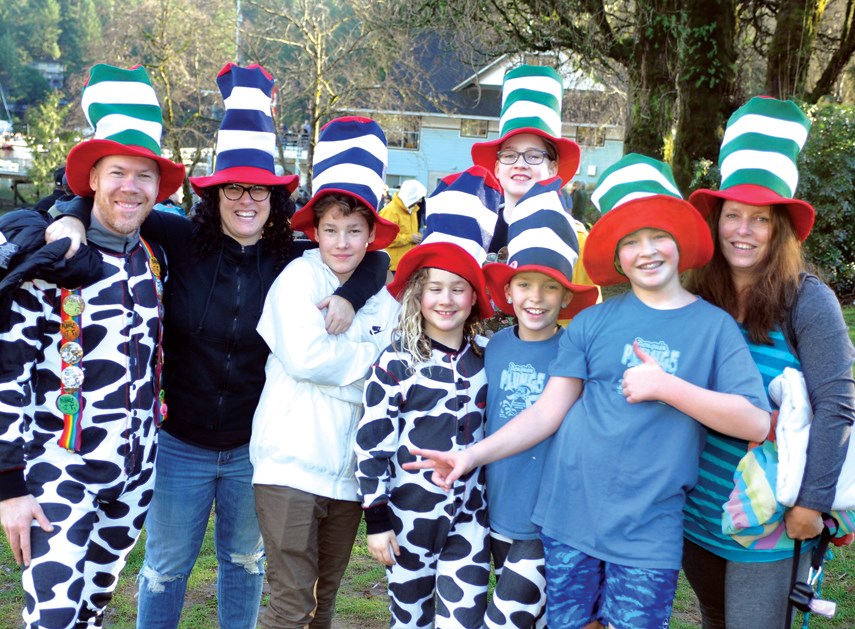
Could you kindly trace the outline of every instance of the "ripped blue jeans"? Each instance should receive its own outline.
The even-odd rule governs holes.
[[[179,440],[162,430],[159,435],[154,495],[145,524],[147,534],[144,564],[139,574],[138,629],[172,629],[178,626],[188,579],[199,553],[213,505],[215,510],[215,539],[218,574],[217,586],[219,625],[231,629],[256,628],[264,576],[264,551],[256,513],[252,482],[252,469],[247,446],[221,451],[200,448]]]

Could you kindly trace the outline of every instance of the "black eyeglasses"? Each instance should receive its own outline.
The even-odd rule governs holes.
[[[530,165],[538,165],[543,163],[546,158],[552,159],[547,151],[535,149],[531,149],[521,152],[509,149],[505,149],[497,152],[497,158],[500,163],[506,165],[512,165],[516,163],[521,155],[525,162]]]
[[[247,187],[232,182],[221,187],[226,198],[230,200],[236,201],[240,200],[245,192],[249,193],[252,200],[259,202],[266,200],[269,196],[271,192],[270,186],[255,185]]]

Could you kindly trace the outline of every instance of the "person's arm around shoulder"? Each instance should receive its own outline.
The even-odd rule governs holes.
[[[459,451],[441,452],[432,450],[412,449],[412,454],[423,457],[423,460],[405,464],[404,469],[434,469],[433,482],[448,491],[456,480],[475,468],[524,451],[546,439],[557,431],[567,413],[582,392],[583,381],[575,378],[551,376],[542,394],[535,404],[523,411],[494,434],[468,448]]]
[[[322,310],[326,308],[325,322],[327,333],[336,335],[344,333],[348,330],[355,316],[356,311],[360,310],[374,294],[385,286],[390,260],[390,256],[383,250],[368,252],[351,277],[330,296],[318,303],[317,307]]]
[[[646,354],[635,342],[633,347],[642,364],[629,368],[624,372],[622,384],[624,395],[629,403],[637,403],[647,401],[662,401],[716,431],[748,441],[763,441],[770,430],[770,413],[754,405],[742,395],[712,391],[693,384],[675,375],[666,373],[655,359]]]

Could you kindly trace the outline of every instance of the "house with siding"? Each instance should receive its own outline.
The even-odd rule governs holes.
[[[553,55],[505,55],[478,69],[455,61],[453,52],[435,45],[430,66],[437,68],[430,80],[436,98],[422,99],[418,106],[397,110],[367,107],[360,109],[351,109],[349,113],[371,117],[380,123],[387,135],[389,154],[387,182],[390,189],[397,189],[402,181],[413,178],[423,183],[430,192],[445,175],[464,170],[472,165],[470,151],[472,144],[498,137],[502,79],[507,70],[522,63],[556,66],[564,77],[563,136],[574,140],[581,146],[581,163],[576,179],[591,187],[602,171],[623,156],[623,125],[625,100],[602,84],[585,75],[564,58],[559,60]]]

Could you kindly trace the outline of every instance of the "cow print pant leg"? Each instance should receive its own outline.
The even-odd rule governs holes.
[[[32,561],[21,577],[26,597],[23,617],[28,628],[53,629],[101,626],[104,609],[112,597],[120,573],[139,535],[151,500],[154,476],[150,468],[146,467],[141,475],[98,489],[91,483],[83,483],[72,478],[65,467],[39,461],[28,470],[28,482],[43,510],[55,529],[48,534],[36,526],[31,528]]]
[[[533,540],[514,540],[508,546],[508,550],[497,579],[497,583],[485,617],[485,626],[489,629],[515,628],[520,629],[544,629],[546,625],[545,609],[546,597],[546,584],[543,547],[539,539]],[[492,544],[498,543],[493,539]]]
[[[484,510],[473,513],[460,509],[454,517],[449,517],[445,508],[438,504],[431,513],[395,510],[395,515],[402,525],[396,531],[400,552],[396,564],[387,570],[391,598],[392,628],[435,627],[439,629],[481,629],[486,606],[489,571],[488,529],[484,524]]]

